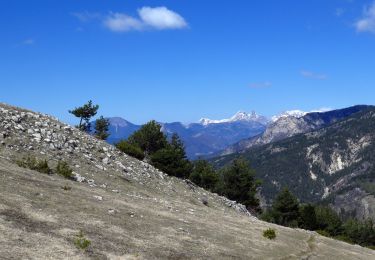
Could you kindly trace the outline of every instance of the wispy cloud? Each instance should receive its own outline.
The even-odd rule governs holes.
[[[142,22],[142,21],[139,20],[130,16],[120,13],[111,13],[102,23],[106,26],[105,27],[112,31],[117,32],[122,32],[134,30],[142,30],[144,26]]]
[[[335,13],[336,16],[339,17],[343,16],[345,12],[345,9],[341,8],[336,8]]]
[[[81,21],[82,22],[91,22],[92,20],[101,19],[102,19],[102,15],[100,13],[94,12],[82,11],[84,12],[74,12],[70,14],[75,17]]]
[[[266,82],[255,82],[250,84],[249,87],[255,89],[257,89],[268,88],[272,86],[272,83],[268,81],[264,81]]]
[[[355,22],[355,27],[358,32],[366,32],[375,33],[375,1],[369,6],[364,8],[364,9],[362,17]]]
[[[328,107],[323,107],[321,108],[312,110],[309,112],[325,112],[333,110],[332,108]]]
[[[31,45],[35,44],[35,40],[31,38],[27,38],[29,39],[25,39],[21,44],[22,45]]]
[[[35,39],[31,38],[27,38],[15,44],[14,47],[29,46],[34,45],[36,43]]]
[[[300,71],[301,76],[305,77],[306,78],[321,80],[324,80],[328,78],[327,75],[313,72],[311,71],[305,70],[301,70],[303,71]]]
[[[150,29],[161,30],[180,29],[187,28],[188,24],[184,18],[179,14],[163,6],[161,7],[150,7],[146,6],[137,10],[137,16],[132,16],[125,13],[115,12],[111,12],[106,15],[102,15],[98,13],[92,13],[87,11],[79,13],[72,13],[73,17],[74,16],[82,22],[90,22],[94,20],[99,20],[104,26],[106,28],[114,32],[118,32],[137,31]]]

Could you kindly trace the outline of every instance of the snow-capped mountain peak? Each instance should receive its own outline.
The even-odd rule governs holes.
[[[261,123],[266,123],[268,120],[264,117],[259,115],[254,111],[253,111],[250,113],[240,111],[231,117],[232,118],[218,120],[214,120],[206,118],[203,118],[199,120],[200,124],[205,125],[223,123],[227,123],[241,121],[249,121],[247,122],[253,121]]]
[[[299,110],[292,110],[286,111],[278,115],[274,116],[271,117],[271,121],[274,122],[280,119],[280,118],[291,117],[300,118],[304,116],[309,113],[314,113],[319,112],[317,113],[326,112],[332,110],[331,108],[319,108],[321,109],[312,110],[308,112],[303,111]]]
[[[286,111],[278,115],[272,116],[271,120],[274,122],[280,119],[280,118],[291,117],[299,118],[305,116],[308,112],[303,111],[299,110],[288,110],[290,111]]]

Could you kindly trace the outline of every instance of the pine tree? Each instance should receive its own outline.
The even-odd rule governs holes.
[[[173,134],[171,139],[171,143],[164,148],[157,151],[151,155],[151,161],[154,166],[168,174],[174,176],[181,178],[188,178],[191,172],[192,167],[190,161],[187,159],[183,142],[182,141],[177,134]]]
[[[286,226],[292,226],[294,227],[298,225],[299,211],[299,203],[297,199],[288,189],[289,188],[284,188],[277,196],[272,206],[272,214],[275,221],[278,224]]]
[[[95,127],[95,133],[94,133],[97,138],[102,140],[106,140],[109,136],[110,134],[108,133],[109,129],[109,127],[110,123],[108,119],[105,119],[102,115],[100,118],[96,120]]]
[[[129,143],[137,146],[141,149],[148,155],[152,154],[159,150],[167,147],[168,143],[167,139],[165,135],[161,130],[161,125],[153,120],[142,126],[139,130],[133,133],[128,139]]]
[[[80,118],[80,122],[79,123],[78,128],[83,131],[90,132],[91,127],[90,120],[90,119],[96,115],[99,108],[99,105],[93,105],[91,100],[89,101],[81,107],[78,107],[73,110],[69,110],[69,114],[70,113],[79,118]]]
[[[315,230],[317,227],[317,221],[315,209],[314,205],[308,204],[304,205],[301,205],[299,210],[300,214],[299,223],[299,227],[309,230]]]
[[[244,159],[240,158],[234,160],[231,165],[225,168],[221,172],[221,176],[222,180],[221,186],[218,191],[230,199],[235,200],[245,205],[249,209],[257,211],[260,211],[259,205],[259,201],[256,197],[257,188],[260,184],[258,180],[256,180],[255,175],[255,171],[249,167],[249,163]]]
[[[219,178],[218,174],[214,169],[212,165],[210,164],[205,160],[200,159],[200,160],[195,161],[193,164],[193,169],[189,177],[190,180],[199,186],[212,191],[214,190],[219,180]]]

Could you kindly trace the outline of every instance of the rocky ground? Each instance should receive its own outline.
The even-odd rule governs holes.
[[[205,191],[188,182],[167,176],[148,164],[125,155],[109,145],[58,121],[52,117],[1,104],[0,109],[0,259],[7,259],[220,259],[375,259],[375,251],[320,236],[313,232],[282,227],[260,221],[250,215],[242,205]],[[66,161],[74,171],[75,181],[56,175],[49,175],[18,167],[15,162],[30,155],[47,160],[52,169],[60,159]],[[84,250],[76,248],[75,242],[80,231],[91,244]],[[277,236],[275,240],[268,240],[261,234],[269,227],[275,228]]]

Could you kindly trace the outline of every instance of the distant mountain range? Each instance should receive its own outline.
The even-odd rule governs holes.
[[[366,108],[368,106],[355,106],[350,108],[321,112],[306,112],[298,110],[287,111],[279,115],[269,118],[259,115],[255,112],[248,113],[240,111],[228,119],[214,120],[206,118],[202,118],[196,123],[185,124],[180,122],[165,123],[161,123],[163,132],[169,136],[176,132],[181,137],[184,142],[187,154],[190,159],[196,159],[200,157],[208,158],[228,154],[241,152],[251,147],[263,145],[289,137],[301,133],[312,131],[318,129]],[[108,142],[112,144],[116,143],[123,139],[127,139],[133,132],[138,130],[141,126],[132,123],[120,117],[109,118],[110,124]]]
[[[375,108],[371,106],[356,106],[348,108],[321,113],[309,113],[300,117],[287,117],[270,124],[265,132],[258,136],[242,142],[249,146],[244,150],[210,160],[219,168],[226,165],[239,156],[245,157],[255,169],[258,178],[263,181],[260,193],[264,204],[271,202],[283,187],[287,187],[303,202],[318,202],[325,201],[344,216],[364,219],[369,217],[375,219]]]
[[[223,155],[234,153],[238,153],[255,146],[260,146],[290,137],[294,135],[311,131],[324,127],[340,120],[360,111],[364,110],[370,107],[365,105],[358,105],[353,107],[323,112],[311,112],[309,113],[297,110],[288,111],[278,116],[272,117],[272,122],[268,124],[266,130],[259,135],[242,140],[235,144],[228,147],[220,153]]]
[[[239,112],[229,119],[214,120],[203,118],[197,123],[192,123],[187,125],[180,122],[166,123],[161,123],[163,132],[169,136],[176,132],[181,137],[185,145],[187,154],[189,158],[194,159],[202,156],[206,156],[217,153],[223,150],[227,147],[243,139],[258,135],[264,132],[270,120],[253,112],[251,113]],[[115,143],[130,136],[135,131],[139,129],[141,125],[133,124],[126,120],[118,117],[109,118],[110,126],[109,130],[110,134],[108,141],[110,143]]]

